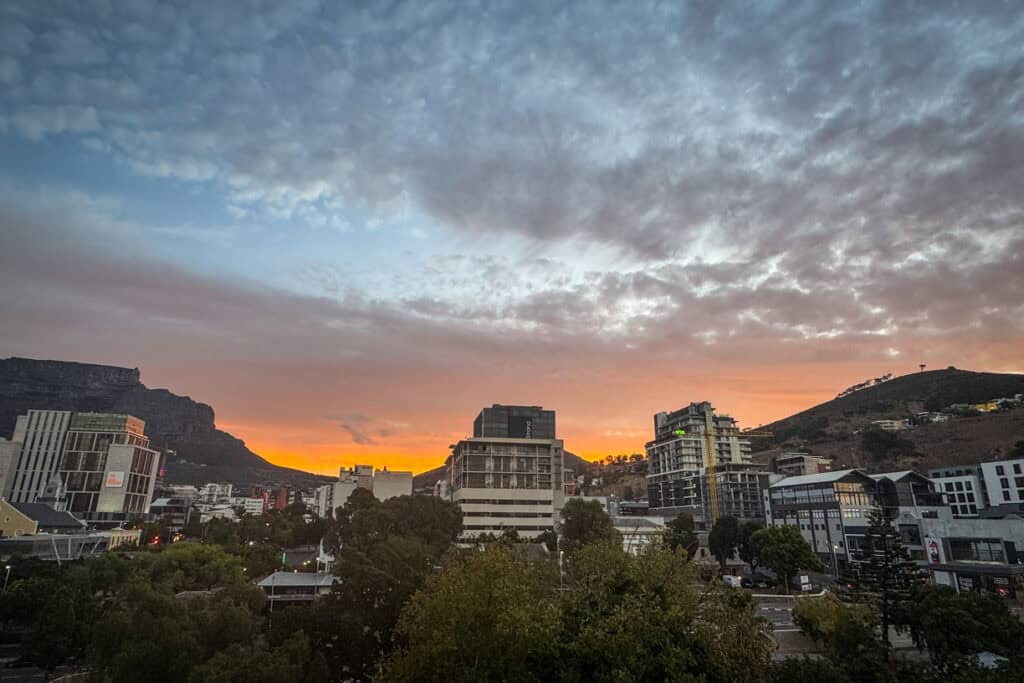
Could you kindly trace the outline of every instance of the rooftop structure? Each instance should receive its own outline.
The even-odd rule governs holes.
[[[545,410],[539,406],[527,406],[494,404],[489,408],[484,408],[474,421],[473,437],[540,439],[556,439],[555,418],[555,411]]]

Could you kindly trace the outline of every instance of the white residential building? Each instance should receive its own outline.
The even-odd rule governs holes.
[[[264,502],[263,498],[244,497],[234,497],[230,499],[230,503],[233,508],[241,508],[244,513],[256,516],[261,515],[264,511]]]
[[[406,471],[390,471],[386,468],[375,471],[371,465],[357,465],[350,469],[340,468],[338,481],[321,486],[316,490],[314,506],[319,516],[325,518],[333,514],[339,507],[343,507],[357,487],[367,489],[379,500],[383,501],[393,497],[412,494],[413,473]]]
[[[206,483],[199,491],[197,503],[208,505],[224,504],[229,502],[232,497],[233,487],[231,483]]]
[[[981,463],[979,467],[990,506],[1009,504],[1018,505],[1024,501],[1024,458],[1020,459]]]
[[[984,510],[992,507],[1007,506],[1020,510],[1024,502],[1024,459],[1019,458],[1011,460],[982,462],[976,465],[965,465],[931,469],[928,474],[948,497],[951,510],[954,517],[968,517],[977,516]]]

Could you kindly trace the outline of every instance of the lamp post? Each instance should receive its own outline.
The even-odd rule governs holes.
[[[12,568],[12,566],[8,564],[9,565],[5,565],[5,577],[3,587],[0,593],[5,592],[8,584],[9,578]]]

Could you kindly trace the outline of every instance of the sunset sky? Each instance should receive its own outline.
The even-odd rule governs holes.
[[[707,399],[751,428],[811,406],[868,377],[943,367],[1024,372],[1024,15],[1019,2],[507,2],[59,2],[7,0],[0,5],[0,354],[140,367],[144,382],[211,404],[222,427],[274,462],[322,473],[359,462],[419,471],[438,465],[481,408],[494,402],[535,404],[555,409],[565,448],[586,457],[641,450],[652,434],[652,413]]]

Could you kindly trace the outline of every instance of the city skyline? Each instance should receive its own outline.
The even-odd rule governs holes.
[[[272,462],[326,474],[356,462],[420,471],[442,464],[448,445],[472,433],[472,417],[491,403],[539,405],[556,410],[566,449],[586,458],[643,451],[653,414],[705,399],[749,429],[810,407],[867,378],[952,366],[992,372],[1024,372],[1024,214],[1018,194],[1024,183],[1024,16],[1010,4],[904,6],[897,3],[673,6],[521,3],[509,10],[436,2],[358,8],[314,2],[193,7],[14,1],[0,9],[0,354],[140,367],[143,381],[212,405],[219,425]]]

